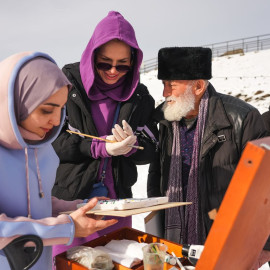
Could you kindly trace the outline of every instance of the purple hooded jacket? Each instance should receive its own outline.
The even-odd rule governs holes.
[[[106,17],[98,23],[90,40],[84,52],[83,52],[80,64],[80,73],[83,85],[89,98],[91,101],[91,111],[99,136],[105,136],[110,135],[117,103],[128,100],[134,92],[139,82],[139,70],[142,60],[143,54],[137,43],[134,30],[130,23],[118,12],[110,11]],[[133,63],[132,74],[126,74],[124,79],[121,85],[117,81],[117,86],[111,85],[105,85],[103,90],[98,90],[102,87],[94,87],[96,82],[95,76],[98,76],[94,69],[95,50],[112,39],[117,39],[123,41],[134,49],[135,49]],[[98,141],[94,141],[91,146],[91,151],[94,158],[103,158],[109,157],[105,148],[105,144]],[[106,174],[105,183],[109,190],[108,196],[112,198],[116,198],[116,196],[113,185],[113,181],[111,169],[111,160],[109,160],[106,170]],[[100,178],[102,168],[105,160],[103,159],[100,167],[98,177]],[[132,149],[127,155],[130,155],[137,150]]]
[[[134,93],[139,81],[139,69],[142,62],[143,54],[137,43],[134,30],[130,23],[118,12],[110,11],[106,17],[98,23],[90,40],[82,56],[80,63],[80,76],[85,90],[90,102],[90,110],[99,136],[111,135],[111,129],[117,103],[130,99]],[[129,74],[125,74],[122,86],[118,84],[122,78],[117,82],[117,86],[110,91],[111,85],[105,86],[105,90],[95,87],[97,72],[96,74],[94,65],[95,53],[96,48],[114,39],[117,39],[124,42],[132,47],[134,55],[133,63],[133,67]],[[82,239],[76,238],[72,245],[79,245],[109,232],[125,226],[131,226],[131,217],[126,218],[119,218],[119,222],[111,227],[96,233],[87,238]],[[102,158],[99,168],[98,179],[100,178],[102,168],[106,157],[110,157],[107,153],[105,148],[105,144],[98,141],[93,140],[91,144],[91,156],[97,159]],[[109,160],[106,170],[106,177],[104,181],[109,191],[108,197],[112,198],[116,198],[113,177],[112,173],[111,158]],[[66,250],[66,246],[55,246],[53,252],[55,255]],[[134,151],[134,149],[126,155],[131,155]]]

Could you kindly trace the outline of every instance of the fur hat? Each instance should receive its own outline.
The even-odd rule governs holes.
[[[194,47],[169,47],[160,49],[158,55],[158,79],[165,80],[189,80],[204,79],[206,80],[211,79],[212,52],[210,48]]]

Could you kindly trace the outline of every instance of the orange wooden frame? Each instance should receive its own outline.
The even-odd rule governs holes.
[[[249,142],[244,150],[241,158],[218,212],[215,220],[206,241],[204,250],[196,266],[196,270],[222,270],[235,269],[239,270],[250,269],[258,257],[270,233],[270,150],[266,149],[263,144],[270,145],[270,137],[255,141]]]

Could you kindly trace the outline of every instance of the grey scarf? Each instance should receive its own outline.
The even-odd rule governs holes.
[[[205,232],[199,202],[199,159],[201,142],[203,135],[208,107],[208,91],[206,90],[200,102],[197,124],[194,136],[192,159],[188,182],[186,201],[193,204],[183,207],[172,208],[165,210],[165,238],[174,242],[192,244],[203,244],[205,239]],[[175,120],[172,124],[173,132],[173,140],[171,161],[169,178],[168,183],[167,195],[170,201],[174,202],[183,201],[182,170],[182,164],[180,152],[180,135],[179,122]]]

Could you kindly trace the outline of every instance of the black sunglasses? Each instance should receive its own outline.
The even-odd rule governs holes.
[[[126,65],[118,65],[114,66],[108,63],[100,62],[98,63],[96,63],[97,70],[98,69],[103,71],[107,71],[112,69],[112,67],[115,67],[118,72],[125,72],[130,71],[130,66]]]

